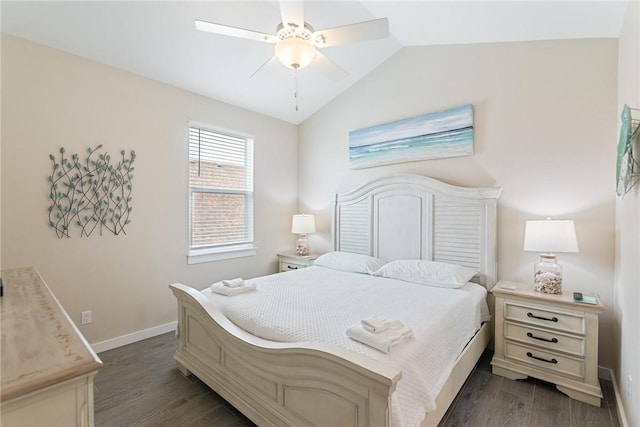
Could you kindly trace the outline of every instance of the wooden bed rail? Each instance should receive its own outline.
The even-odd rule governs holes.
[[[258,425],[327,426],[389,426],[390,397],[402,375],[400,371],[359,354],[331,345],[315,343],[280,343],[258,338],[239,328],[213,306],[211,302],[197,290],[182,284],[171,284],[170,288],[178,300],[178,323],[179,343],[175,358],[184,375],[194,374]]]

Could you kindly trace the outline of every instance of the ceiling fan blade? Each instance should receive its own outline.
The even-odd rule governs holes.
[[[265,62],[255,71],[251,74],[250,78],[253,78],[259,72],[264,69],[271,68],[273,68],[273,65],[279,62],[278,58],[274,55],[272,57]]]
[[[335,63],[327,57],[318,51],[316,56],[311,64],[311,66],[323,74],[330,79],[334,81],[338,81],[342,79],[347,77],[349,74]]]
[[[385,38],[389,36],[388,18],[381,18],[374,20],[368,21],[317,31],[312,34],[312,40],[317,47],[327,47],[369,40]]]
[[[270,43],[277,43],[279,39],[275,35],[257,32],[240,28],[219,24],[199,20],[195,20],[195,25],[198,30],[211,33],[247,39]]]
[[[303,2],[299,0],[280,0],[280,8],[283,26],[294,26],[297,28],[304,28],[304,11]]]

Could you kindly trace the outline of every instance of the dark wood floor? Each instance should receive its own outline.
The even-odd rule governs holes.
[[[531,378],[515,381],[491,374],[490,361],[493,353],[485,352],[469,377],[440,424],[440,427],[477,426],[570,427],[586,427],[590,426],[613,427],[620,427],[616,410],[614,389],[611,381],[600,380],[604,396],[601,407],[595,407],[570,398],[557,390],[553,384]]]
[[[95,378],[95,425],[100,427],[136,426],[206,427],[237,427],[254,426],[251,422],[195,377],[185,377],[177,369],[172,357],[177,345],[173,332],[98,354],[105,365]],[[574,400],[557,391],[553,385],[532,379],[513,381],[491,374],[490,363],[491,354],[486,353],[481,359],[439,426],[445,427],[464,426],[474,427],[489,426],[532,426],[548,427],[557,426],[578,427],[597,426],[618,427],[612,382],[601,380],[604,396],[602,407],[598,408]]]

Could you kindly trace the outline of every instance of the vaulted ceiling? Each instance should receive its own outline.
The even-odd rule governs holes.
[[[299,111],[295,111],[294,92],[296,85],[293,71],[275,63],[263,68],[252,77],[253,73],[273,55],[273,45],[196,31],[194,20],[198,19],[273,34],[281,20],[278,1],[253,1],[172,2],[166,1],[67,1],[1,1],[2,32],[75,54],[228,103],[296,124],[307,118],[405,46],[585,38],[618,38],[628,1],[339,1],[304,1],[304,20],[319,30],[385,17],[389,20],[390,38],[325,48],[321,52],[347,72],[348,76],[338,81],[329,80],[312,65],[298,72],[297,79]]]

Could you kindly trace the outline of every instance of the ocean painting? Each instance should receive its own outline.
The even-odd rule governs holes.
[[[435,113],[431,113],[419,116],[349,132],[349,150],[350,168],[355,169],[371,167],[395,163],[471,155],[473,155],[473,106],[469,104]]]

